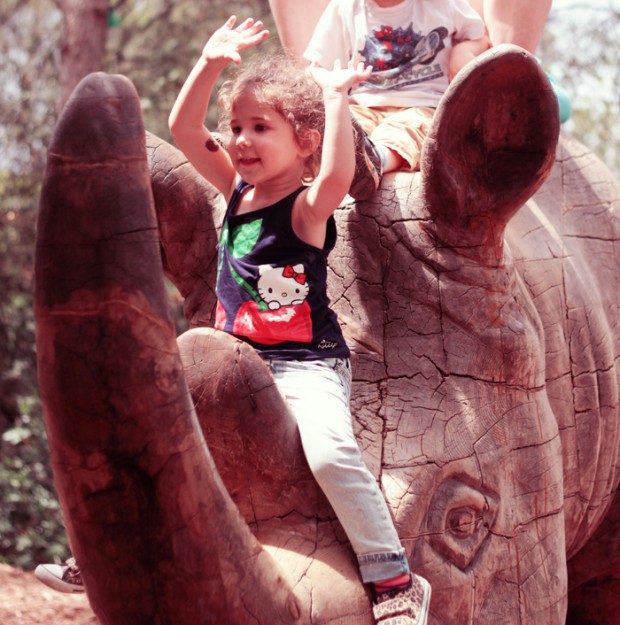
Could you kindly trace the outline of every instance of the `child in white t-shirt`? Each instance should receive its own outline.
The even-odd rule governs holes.
[[[485,26],[479,15],[466,0],[331,0],[320,18],[304,56],[308,60],[330,69],[337,59],[345,66],[351,60],[373,66],[373,71],[369,79],[356,85],[350,92],[350,108],[356,120],[370,138],[378,153],[380,163],[374,191],[378,185],[380,174],[401,169],[418,170],[422,143],[428,131],[435,110],[450,81],[462,66],[488,48]],[[370,193],[351,193],[357,200]]]

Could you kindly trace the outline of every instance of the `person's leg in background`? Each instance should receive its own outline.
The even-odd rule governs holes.
[[[517,45],[535,54],[545,26],[552,4],[552,0],[470,0],[470,4],[481,16],[485,22],[492,46],[500,45],[505,43]],[[571,111],[570,97],[566,91],[551,75],[547,74],[558,99],[561,124],[570,119]]]
[[[534,54],[540,40],[553,0],[470,0],[471,5],[479,12],[485,22],[492,46],[504,43],[511,43],[524,48]]]
[[[293,57],[301,58],[309,42],[316,25],[329,0],[315,0],[311,1],[305,0],[269,0],[270,7],[283,48]]]

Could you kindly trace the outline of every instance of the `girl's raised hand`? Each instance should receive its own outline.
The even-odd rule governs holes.
[[[353,61],[349,61],[347,68],[342,68],[340,61],[336,59],[333,70],[328,70],[319,66],[317,62],[313,62],[308,68],[308,72],[324,93],[331,90],[346,94],[352,86],[369,78],[372,72],[372,66],[366,66],[360,61],[356,66]]]
[[[256,45],[262,41],[268,36],[269,32],[263,28],[263,23],[249,18],[235,28],[236,16],[230,16],[224,25],[213,33],[203,48],[202,56],[208,61],[234,62],[238,65],[241,61],[240,51]]]

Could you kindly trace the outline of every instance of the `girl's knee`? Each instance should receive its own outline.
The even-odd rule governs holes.
[[[311,471],[319,484],[343,477],[343,471],[367,471],[366,467],[363,461],[358,446],[354,448],[350,447],[328,448],[317,449],[311,454],[307,458]]]

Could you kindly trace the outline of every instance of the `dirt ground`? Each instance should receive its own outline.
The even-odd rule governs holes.
[[[32,572],[25,572],[20,569],[0,564],[0,625],[100,625],[93,613],[85,595],[69,595],[56,592],[37,581]]]

